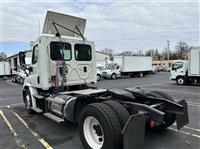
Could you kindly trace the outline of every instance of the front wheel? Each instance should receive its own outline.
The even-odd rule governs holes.
[[[117,76],[114,72],[111,76],[111,79],[116,79],[117,77]]]
[[[117,117],[110,107],[105,104],[101,103],[95,103],[86,106],[81,113],[79,124],[79,132],[80,138],[85,149],[120,149],[122,144],[121,126]]]
[[[25,89],[25,92],[24,90],[23,95],[24,103],[28,113],[31,114],[35,112],[31,109],[32,107],[32,99],[31,94],[29,89]]]
[[[99,74],[97,74],[97,81],[100,81],[101,79],[101,75]]]
[[[177,84],[180,85],[184,85],[185,84],[185,80],[184,77],[178,77],[176,80]]]

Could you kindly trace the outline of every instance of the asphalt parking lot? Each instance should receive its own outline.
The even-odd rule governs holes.
[[[22,85],[14,84],[6,80],[0,80],[0,148],[4,149],[17,148],[21,148],[36,149],[45,148],[52,149],[50,148],[63,149],[83,149],[82,145],[80,141],[77,129],[77,125],[70,123],[64,123],[58,124],[55,122],[50,120],[42,115],[38,114],[31,115],[27,113],[23,104],[22,99],[21,91]],[[169,72],[160,72],[154,75],[152,74],[148,75],[143,78],[125,78],[114,80],[103,80],[97,83],[96,87],[103,88],[123,88],[135,86],[139,86],[147,90],[160,90],[165,92],[169,94],[176,99],[186,99],[188,103],[189,111],[190,123],[184,128],[179,131],[175,130],[176,126],[174,125],[162,132],[147,132],[144,147],[145,145],[145,149],[200,149],[200,86],[177,86],[174,82],[169,80]]]

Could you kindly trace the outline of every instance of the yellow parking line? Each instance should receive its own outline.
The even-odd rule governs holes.
[[[184,134],[192,136],[198,138],[200,138],[200,135],[195,134],[183,131],[179,131],[173,128],[169,127],[168,129],[178,132]]]
[[[17,113],[10,109],[10,110],[19,120],[26,128],[30,130],[30,131],[37,139],[46,149],[53,149],[53,147],[52,147],[41,137],[35,132],[30,128],[23,118],[20,117]]]
[[[16,86],[16,84],[12,82],[10,81],[12,80],[7,80],[7,82],[9,85]]]
[[[14,129],[9,121],[4,114],[2,110],[0,110],[0,114],[8,127],[10,130],[12,135],[15,137],[15,141],[20,148],[22,148],[27,149],[27,148],[21,141],[18,137],[18,135]]]
[[[12,126],[8,120],[5,116],[2,110],[0,110],[0,113],[3,118],[5,122],[9,128],[13,136],[17,136],[17,134],[15,130],[14,130]]]

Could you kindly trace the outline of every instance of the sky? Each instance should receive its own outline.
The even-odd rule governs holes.
[[[28,1],[24,0],[1,0],[0,11],[1,18],[0,25],[0,43],[1,51],[5,52],[9,55],[16,53],[21,50],[29,50],[29,42],[35,40],[41,33],[43,26],[43,24],[47,10],[49,10],[67,14],[80,17],[87,19],[85,36],[89,40],[94,41],[96,46],[96,50],[101,50],[106,48],[110,48],[118,52],[125,50],[130,50],[134,52],[140,50],[157,49],[161,52],[167,45],[167,40],[170,40],[170,49],[173,50],[178,41],[183,41],[192,46],[200,46],[200,4],[199,0],[140,0],[108,0],[110,1],[102,0],[96,0],[95,2],[91,0],[76,0],[72,1],[62,0],[32,0]]]

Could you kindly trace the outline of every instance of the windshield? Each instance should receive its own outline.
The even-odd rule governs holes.
[[[118,68],[120,67],[116,64],[109,64],[108,66],[107,64],[107,69],[110,70],[120,69]]]
[[[71,45],[69,43],[59,42],[51,42],[50,45],[50,56],[52,60],[57,61],[62,60],[67,60],[65,61],[70,60],[71,60]]]
[[[105,70],[106,69],[102,66],[97,66],[97,69],[101,70]]]
[[[172,69],[178,69],[183,67],[183,62],[176,62],[172,65]]]

